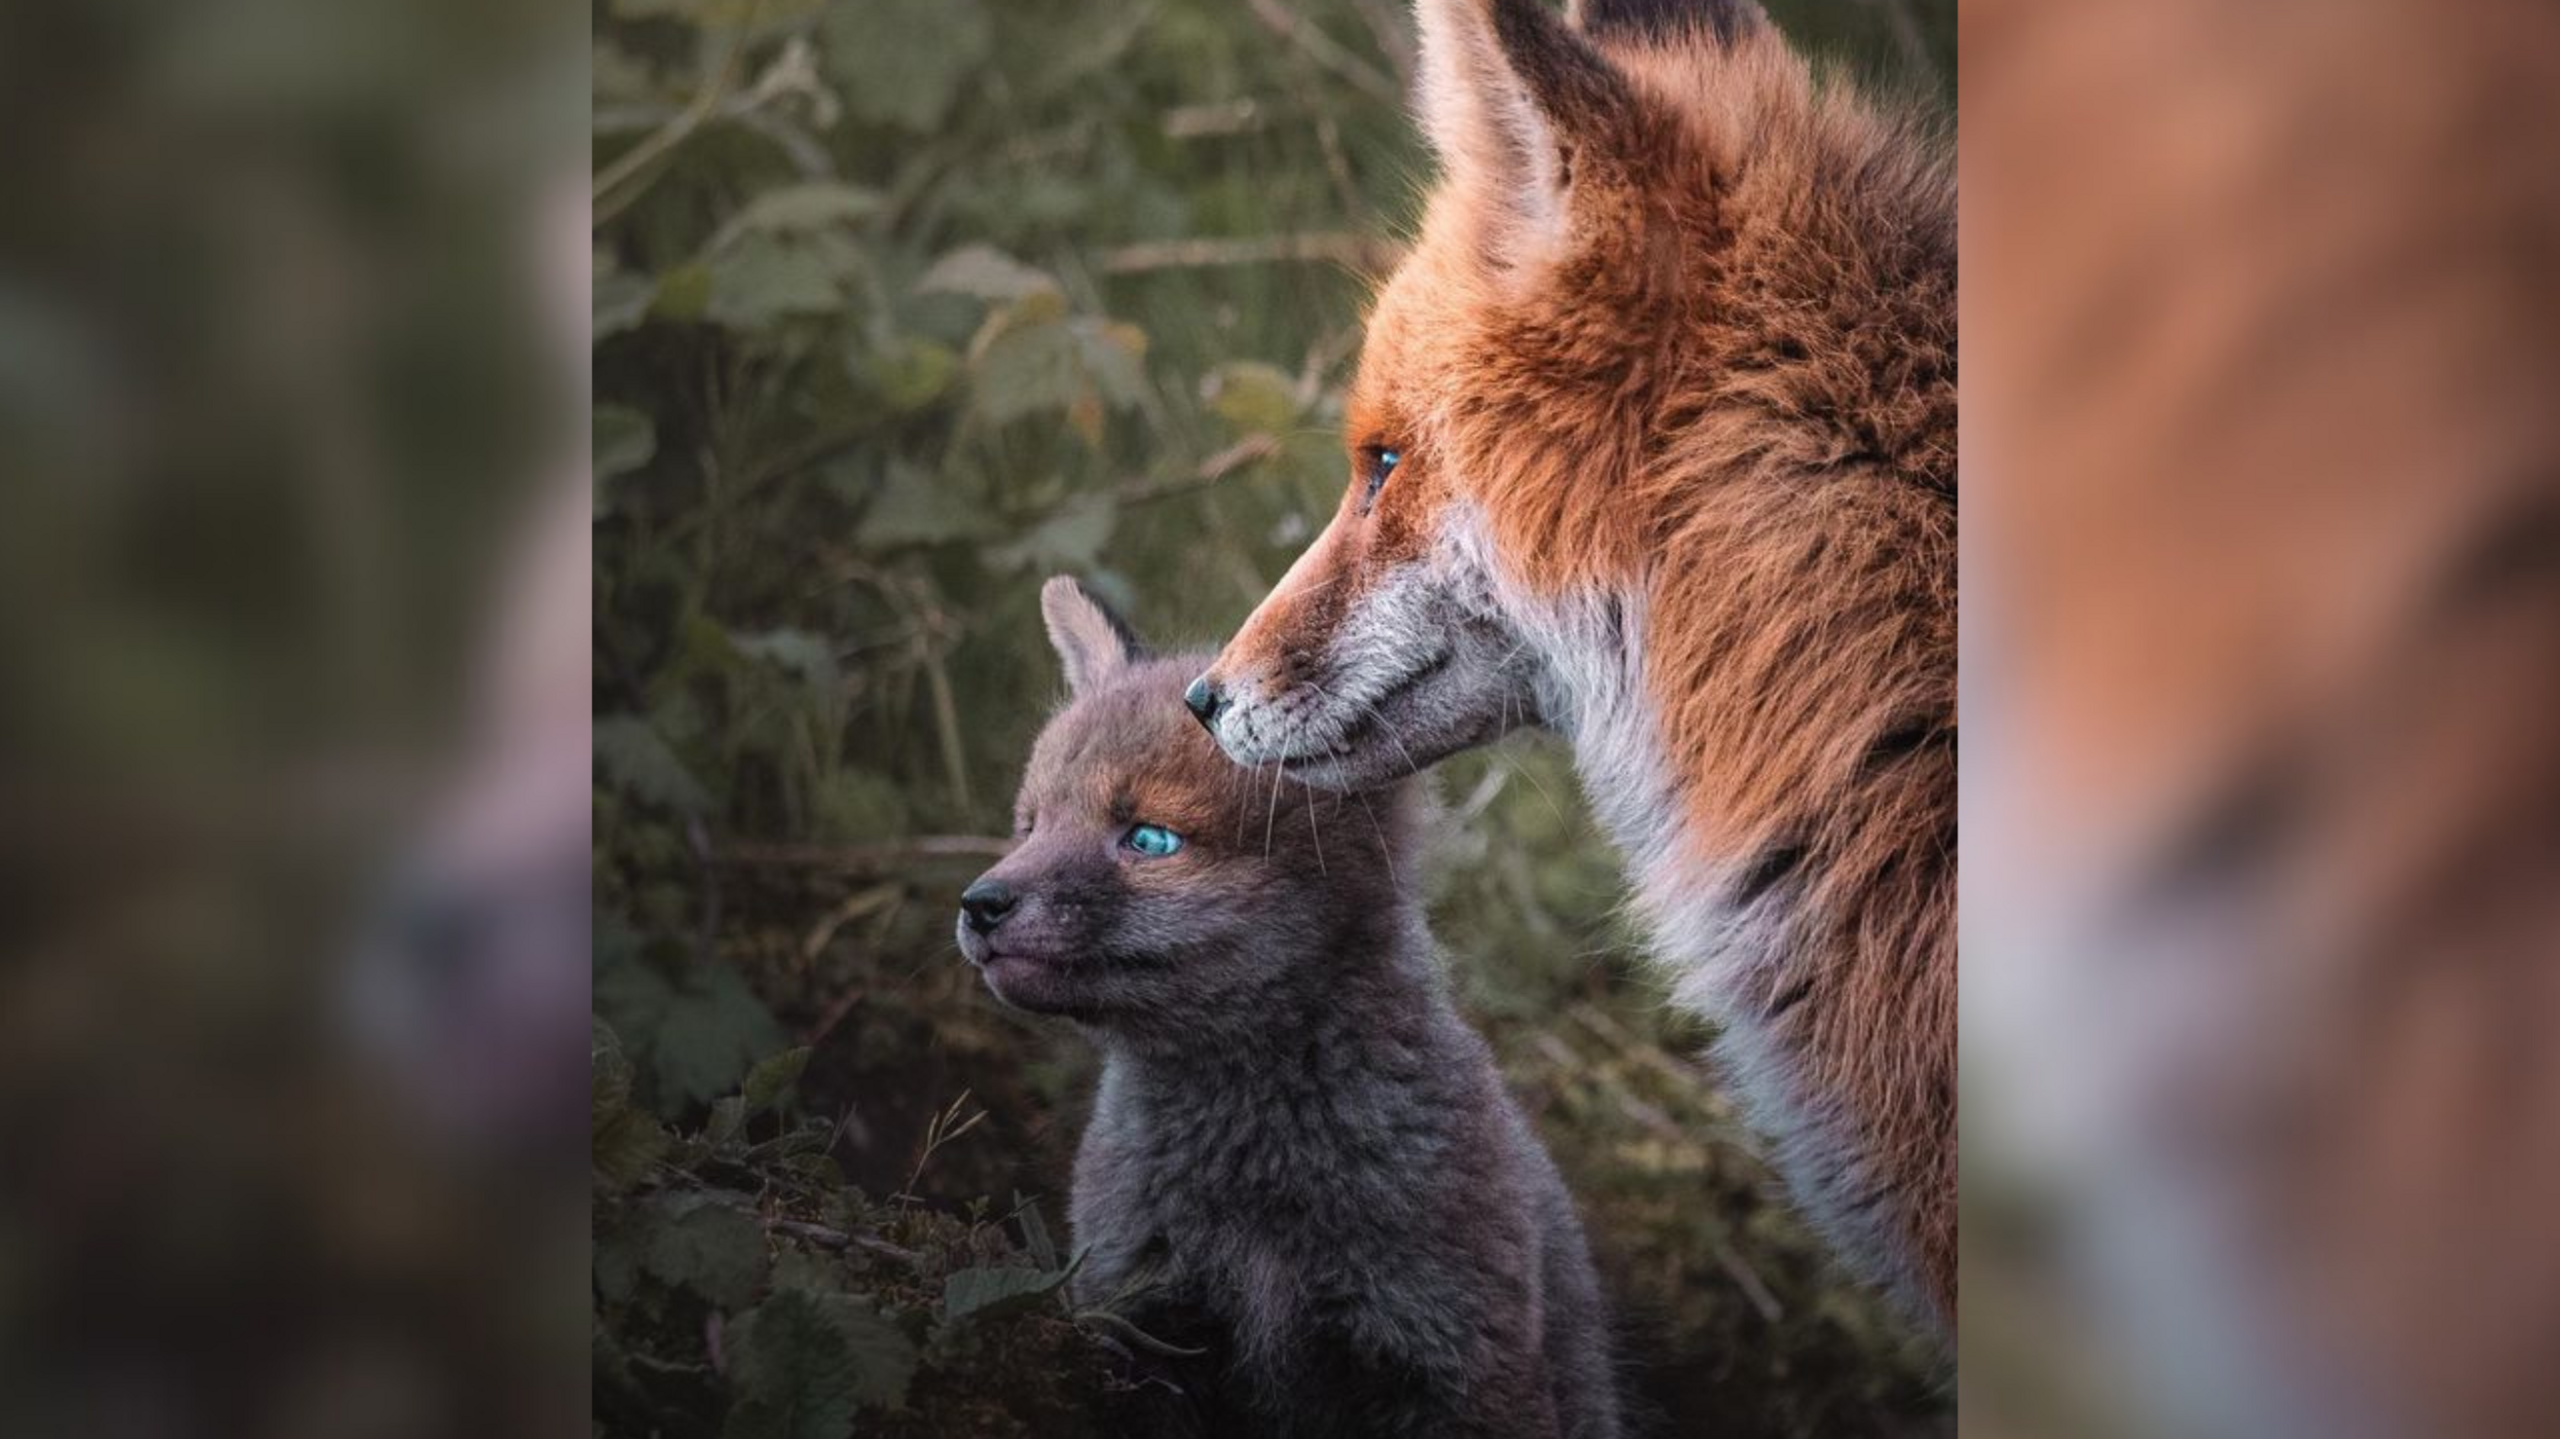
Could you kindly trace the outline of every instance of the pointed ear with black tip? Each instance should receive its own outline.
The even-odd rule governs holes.
[[[1072,577],[1056,576],[1045,582],[1041,594],[1043,616],[1049,637],[1058,654],[1071,692],[1081,696],[1143,655],[1143,648],[1125,623],[1098,598]]]
[[[1553,250],[1571,235],[1576,186],[1607,186],[1641,142],[1642,105],[1623,74],[1540,0],[1416,0],[1420,35],[1417,109],[1447,177],[1479,222],[1486,258],[1499,268],[1523,264]]]

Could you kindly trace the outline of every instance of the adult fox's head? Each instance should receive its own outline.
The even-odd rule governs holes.
[[[1332,520],[1186,696],[1231,758],[1337,786],[1403,774],[1525,722],[1575,727],[1576,677],[1558,672],[1558,654],[1609,647],[1555,636],[1549,601],[1580,599],[1575,627],[1620,625],[1613,598],[1650,584],[1649,612],[1676,611],[1687,643],[1739,642],[1749,630],[1731,595],[1794,563],[1759,541],[1816,546],[1854,500],[1805,482],[1806,473],[1855,469],[1952,487],[1952,451],[1932,452],[1952,414],[1952,354],[1909,339],[1951,327],[1952,226],[1914,225],[1893,192],[1933,182],[1874,112],[1829,97],[1748,3],[1727,0],[1582,0],[1570,22],[1534,0],[1420,0],[1419,111],[1443,170],[1415,247],[1377,297],[1347,411],[1348,487]],[[1945,250],[1940,292],[1904,294],[1906,273],[1933,269]],[[1943,358],[1946,385],[1913,382]]]

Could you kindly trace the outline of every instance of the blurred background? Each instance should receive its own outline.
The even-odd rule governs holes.
[[[596,894],[596,1416],[607,1433],[748,1431],[823,1394],[865,1432],[967,1436],[1129,1433],[1110,1353],[1057,1299],[1067,1170],[1094,1070],[1081,1041],[998,1008],[951,945],[956,893],[999,852],[1022,759],[1062,688],[1036,613],[1040,581],[1071,572],[1113,598],[1155,642],[1214,644],[1257,602],[1336,504],[1345,475],[1338,425],[1367,295],[1415,217],[1427,162],[1405,112],[1412,20],[1398,0],[868,0],[623,0],[599,11],[595,42]],[[1434,921],[1468,1012],[1483,1025],[1585,1210],[1653,1432],[1836,1436],[1951,1432],[1952,1382],[1865,1294],[1841,1281],[1787,1209],[1696,1053],[1704,1037],[1669,1020],[1613,914],[1620,884],[1559,747],[1526,741],[1446,767],[1447,841],[1431,872]],[[1942,110],[1953,102],[1953,3],[1809,0],[1771,7],[1793,38],[1838,71]]]
[[[551,6],[270,1],[30,3],[0,8],[0,1433],[103,1436],[556,1433],[583,1422],[581,1103],[586,996],[586,212],[583,17]]]
[[[1137,1400],[1053,1295],[1084,1056],[989,1006],[946,950],[951,894],[979,867],[1054,679],[1030,603],[1042,575],[1081,572],[1163,640],[1214,639],[1256,598],[1337,493],[1333,405],[1363,294],[1411,216],[1422,164],[1400,115],[1405,18],[1385,0],[1070,6],[1061,0],[625,0],[587,8],[381,0],[19,0],[0,23],[0,1434],[198,1436],[784,1432],[1075,1435]],[[2560,641],[2560,33],[2540,0],[1980,0],[1965,7],[1966,649],[1965,1428],[1992,1435],[2542,1435],[2560,1431],[2560,1071],[2554,1032]],[[1434,910],[1461,988],[1584,1201],[1658,1433],[1946,1433],[1949,1380],[1824,1267],[1631,963],[1612,871],[1553,748],[1524,742],[1450,768]],[[1862,78],[1950,103],[1953,6],[1806,2],[1772,7],[1797,40]]]
[[[2560,10],[2511,0],[2089,3],[1967,0],[1964,25],[1964,545],[1963,1366],[1965,1428],[1985,1435],[2522,1436],[2560,1433],[2560,896]]]

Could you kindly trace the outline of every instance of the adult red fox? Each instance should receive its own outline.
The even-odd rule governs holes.
[[[1956,274],[1953,178],[1935,137],[1810,71],[1751,5],[1730,0],[1587,0],[1566,20],[1532,0],[1420,0],[1420,114],[1443,165],[1414,249],[1377,298],[1347,412],[1350,484],[1336,516],[1185,697],[1232,759],[1333,788],[1372,784],[1535,722],[1569,737],[1594,808],[1627,857],[1637,905],[1678,1002],[1720,1024],[1719,1055],[1799,1202],[1851,1264],[1951,1330],[1956,1289]]]

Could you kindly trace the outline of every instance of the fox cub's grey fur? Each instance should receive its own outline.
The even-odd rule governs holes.
[[[1504,1090],[1485,1043],[1460,1020],[1442,986],[1415,884],[1419,798],[1402,785],[1345,797],[1233,766],[1183,709],[1182,689],[1203,658],[1148,659],[1114,618],[1072,581],[1053,580],[1042,598],[1075,697],[1041,734],[1019,799],[1018,847],[965,895],[961,947],[1006,1003],[1075,1019],[1103,1049],[1104,1075],[1077,1166],[1071,1218],[1084,1257],[1077,1298],[1211,1343],[1210,1433],[1299,1436],[1615,1436],[1618,1412],[1604,1316],[1581,1230],[1557,1172]]]

